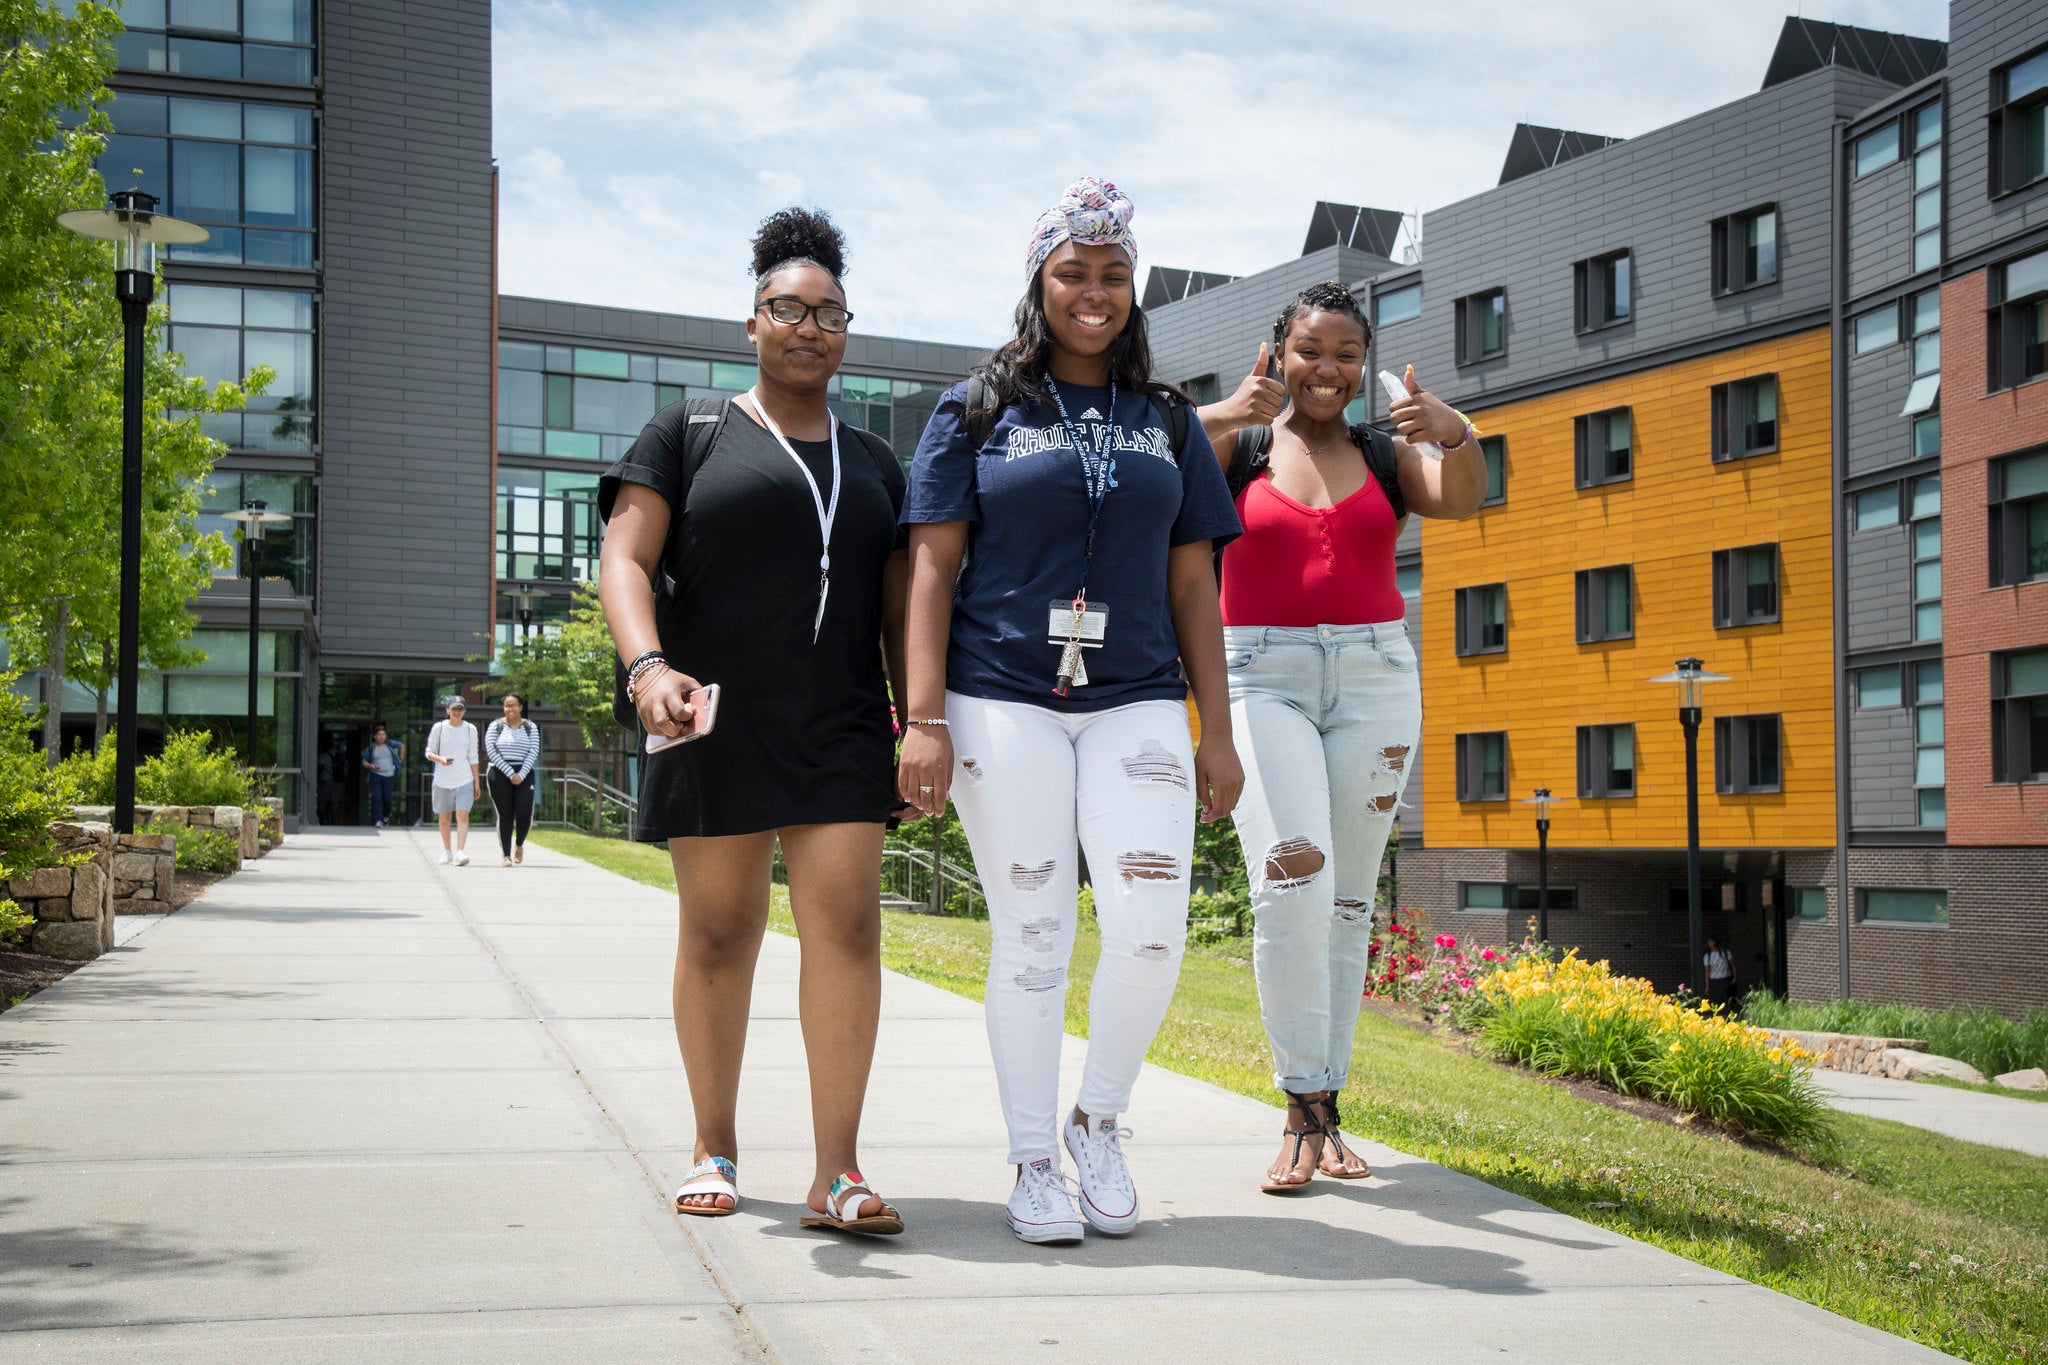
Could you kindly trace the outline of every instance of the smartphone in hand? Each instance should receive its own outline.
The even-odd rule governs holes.
[[[650,755],[672,746],[696,740],[710,733],[715,725],[720,693],[720,685],[713,682],[689,694],[687,701],[692,710],[691,727],[685,733],[675,736],[647,735],[645,750]]]

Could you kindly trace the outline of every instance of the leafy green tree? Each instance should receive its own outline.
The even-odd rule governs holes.
[[[55,221],[61,211],[104,206],[106,188],[95,165],[112,127],[102,109],[120,20],[109,7],[80,2],[72,12],[44,0],[0,0],[0,525],[7,528],[7,554],[0,557],[0,610],[15,667],[34,668],[51,661],[59,603],[67,619],[61,671],[104,693],[117,634],[123,393],[121,322],[111,285],[111,246],[73,235]],[[202,483],[225,448],[200,430],[201,413],[237,410],[274,376],[259,367],[243,384],[209,384],[185,373],[182,359],[164,348],[166,311],[161,301],[151,310],[146,333],[141,648],[145,667],[166,668],[196,663],[187,601],[231,560],[221,537],[198,535]]]
[[[498,659],[504,689],[518,692],[529,707],[547,706],[578,725],[586,745],[594,752],[618,755],[632,736],[612,720],[615,649],[594,584],[586,581],[576,585],[567,620],[557,629],[540,631],[501,650]]]

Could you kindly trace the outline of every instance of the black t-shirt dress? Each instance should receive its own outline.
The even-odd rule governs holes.
[[[657,626],[663,650],[674,667],[722,691],[716,724],[709,736],[642,757],[637,840],[742,835],[798,824],[886,821],[896,808],[893,730],[880,643],[884,565],[903,540],[896,524],[905,489],[899,465],[864,443],[877,438],[840,426],[841,493],[832,535],[830,592],[815,643],[821,544],[818,514],[808,484],[775,437],[733,402],[703,464],[694,471],[681,509],[687,406],[677,402],[660,411],[600,481],[599,512],[608,519],[621,484],[641,483],[664,496],[675,519],[663,563],[673,588],[656,599]],[[832,481],[830,442],[793,442],[829,505]]]

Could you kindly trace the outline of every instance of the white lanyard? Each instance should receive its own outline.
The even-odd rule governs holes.
[[[832,486],[829,504],[821,493],[816,479],[807,463],[797,453],[767,412],[755,387],[747,393],[753,409],[801,472],[812,495],[818,519],[822,545],[819,598],[814,625],[814,644],[818,641],[829,590],[830,543],[842,483],[839,448],[839,425],[836,415],[829,414],[832,467]]]

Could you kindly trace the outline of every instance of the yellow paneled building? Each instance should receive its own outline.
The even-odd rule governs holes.
[[[1835,785],[1829,332],[1823,328],[1471,413],[1482,431],[1505,439],[1503,500],[1462,522],[1426,521],[1423,530],[1424,823],[1431,848],[1527,848],[1535,842],[1530,811],[1515,802],[1541,786],[1570,801],[1554,815],[1551,842],[1558,849],[1668,849],[1685,843],[1685,767],[1676,687],[1646,681],[1690,655],[1732,680],[1707,687],[1700,745],[1701,839],[1706,848],[1826,847],[1834,840]],[[1781,790],[1765,794],[1715,793],[1715,716],[1774,715],[1781,718]],[[1777,546],[1777,620],[1730,628],[1716,627],[1715,551]],[[1776,449],[1731,460],[1714,458],[1716,387],[1775,376]],[[1615,566],[1632,568],[1631,635],[1592,644],[1578,641],[1578,572]],[[1633,794],[1579,798],[1579,727],[1634,724]],[[1630,478],[1590,487],[1576,486],[1578,419],[1618,408],[1631,412]],[[1505,650],[1460,656],[1457,589],[1506,584]],[[1506,775],[1501,799],[1458,800],[1457,735],[1504,731]]]

